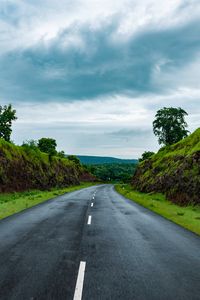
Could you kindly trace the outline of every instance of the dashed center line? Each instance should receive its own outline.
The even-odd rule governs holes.
[[[82,261],[81,260],[79,267],[78,275],[76,284],[74,296],[73,300],[81,300],[82,298],[83,286],[84,282],[85,270],[86,266],[86,262]],[[93,216],[89,215],[87,224],[90,225],[91,225],[92,217]],[[93,199],[94,201],[96,192],[94,192]],[[94,205],[93,201],[91,204],[91,207],[95,206]]]
[[[90,214],[88,217],[88,223],[86,224],[91,225],[91,220],[92,218]]]
[[[82,261],[81,260],[79,267],[78,275],[76,284],[74,296],[73,300],[81,300],[82,298],[83,287],[85,272],[86,262]]]

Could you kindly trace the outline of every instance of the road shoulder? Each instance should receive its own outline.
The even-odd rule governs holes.
[[[176,205],[171,202],[166,200],[165,195],[156,193],[155,194],[149,193],[143,193],[133,190],[130,185],[123,185],[117,184],[119,185],[115,185],[115,189],[118,193],[131,200],[154,212],[179,225],[199,235],[200,235],[200,206],[189,206],[183,207]]]

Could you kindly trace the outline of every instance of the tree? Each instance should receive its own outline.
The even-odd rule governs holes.
[[[170,145],[175,143],[179,141],[188,135],[188,130],[186,130],[187,124],[184,117],[188,115],[186,111],[185,111],[181,108],[175,108],[171,107],[167,108],[165,107],[159,110],[158,110],[156,114],[156,118],[153,123],[153,131],[156,136],[158,136],[158,140],[159,144]]]
[[[80,160],[79,159],[79,158],[74,155],[71,155],[67,156],[67,160],[68,159],[72,161],[77,165],[80,166],[81,164]]]
[[[140,159],[139,158],[139,162],[141,162],[145,160],[150,158],[150,157],[156,153],[149,151],[145,151],[142,155]]]
[[[40,150],[41,151],[47,153],[51,156],[56,155],[57,153],[56,148],[57,144],[55,139],[49,138],[42,138],[38,140],[38,147]]]
[[[61,158],[66,158],[65,152],[63,150],[58,152],[57,151],[57,156]]]
[[[0,106],[0,138],[2,138],[9,142],[10,142],[10,138],[12,131],[11,127],[13,121],[17,120],[16,114],[16,110],[13,109],[11,104],[7,105],[7,106],[5,105],[4,107]]]

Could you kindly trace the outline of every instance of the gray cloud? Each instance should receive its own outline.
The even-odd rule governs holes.
[[[117,131],[114,131],[107,134],[110,136],[115,137],[121,139],[128,139],[137,138],[142,136],[142,138],[146,138],[150,134],[151,136],[152,130],[150,131],[149,129],[135,128],[134,129],[128,128],[124,128],[126,129],[121,129]]]
[[[186,66],[199,53],[200,47],[200,22],[198,21],[174,28],[170,28],[163,30],[156,29],[149,31],[144,31],[125,42],[113,42],[112,38],[115,34],[118,24],[116,20],[110,24],[96,30],[88,29],[86,26],[81,28],[74,24],[72,27],[62,31],[57,37],[47,44],[42,40],[34,46],[24,50],[17,50],[7,53],[0,57],[0,80],[1,84],[0,95],[2,99],[7,97],[11,101],[64,101],[67,99],[84,99],[93,98],[108,94],[130,93],[137,94],[154,92],[157,93],[169,91],[171,86],[159,85],[154,80],[155,74],[155,70],[159,68],[159,77],[165,72]],[[64,48],[63,44],[69,40],[72,33],[77,34],[85,46],[70,45]]]
[[[27,0],[2,0],[0,6],[0,104],[12,102],[17,110],[18,120],[13,127],[13,140],[20,145],[23,140],[32,138],[37,139],[44,136],[56,137],[59,147],[69,153],[101,155],[112,155],[124,157],[139,157],[144,150],[158,150],[158,143],[152,132],[152,122],[157,109],[163,106],[181,106],[189,112],[188,121],[191,132],[199,126],[200,108],[199,102],[200,96],[199,82],[200,71],[200,24],[199,17],[200,9],[199,0],[171,0],[166,2],[139,0],[120,1],[116,0],[103,1],[83,0]]]

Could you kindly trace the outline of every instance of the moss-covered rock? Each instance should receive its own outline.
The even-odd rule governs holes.
[[[167,198],[174,202],[184,205],[193,203],[194,204],[200,204],[200,127],[191,135],[177,143],[171,146],[167,146],[160,149],[157,154],[153,155],[150,159],[146,160],[139,164],[135,174],[133,178],[132,185],[140,191],[147,192],[163,192],[166,194]]]

